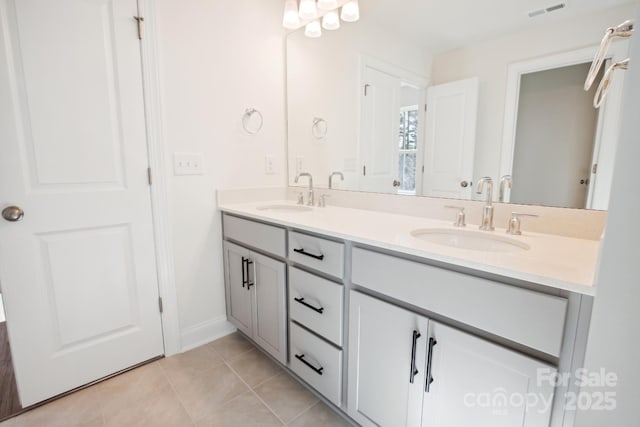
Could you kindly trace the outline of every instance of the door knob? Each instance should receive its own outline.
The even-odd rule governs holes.
[[[394,180],[393,183],[393,187],[399,187],[401,185],[400,181],[396,180]]]
[[[20,208],[16,206],[8,206],[2,210],[2,216],[6,221],[13,222],[21,221],[24,216],[24,211]]]
[[[463,188],[467,188],[469,185],[468,181],[464,180],[460,182],[460,186]]]

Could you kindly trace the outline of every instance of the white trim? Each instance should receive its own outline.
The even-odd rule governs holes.
[[[513,160],[517,123],[517,114],[519,99],[521,76],[525,74],[584,63],[592,61],[599,46],[591,46],[589,47],[550,55],[520,62],[509,65],[506,91],[504,121],[503,140],[501,150],[500,176],[511,175],[513,167]],[[607,58],[617,60],[621,60],[628,50],[628,41],[621,41],[611,45]],[[596,149],[612,149],[611,145],[605,142],[613,143],[611,135],[604,135],[604,130],[594,145],[594,159],[599,155]],[[619,105],[622,97],[622,90],[611,90],[607,100],[608,105]],[[606,118],[616,115],[604,113]],[[611,126],[606,126],[607,130],[613,130]],[[608,107],[604,104],[602,108],[603,111]],[[504,203],[509,203],[508,196]]]
[[[141,43],[141,51],[144,97],[149,165],[152,171],[153,184],[151,188],[152,209],[159,294],[163,302],[162,323],[165,355],[169,356],[181,352],[181,346],[173,251],[169,212],[168,187],[165,165],[165,157],[166,147],[164,139],[161,103],[159,60],[157,44],[156,0],[138,0],[139,15],[144,16],[143,37]]]
[[[186,351],[198,347],[230,334],[237,330],[227,319],[226,314],[188,327],[183,330],[181,338],[182,346],[181,351]]]

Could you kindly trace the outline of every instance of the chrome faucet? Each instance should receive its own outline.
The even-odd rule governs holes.
[[[500,202],[504,202],[505,198],[505,191],[507,187],[511,189],[513,185],[513,180],[511,175],[503,175],[500,180],[499,196],[498,201]]]
[[[315,203],[314,198],[313,179],[311,174],[309,173],[304,172],[296,175],[296,176],[293,182],[298,183],[300,177],[308,177],[309,179],[308,199],[307,204],[309,206],[314,206]]]
[[[482,194],[484,190],[485,183],[486,183],[487,189],[486,193],[487,195],[486,199],[486,203],[483,209],[483,212],[481,224],[479,228],[486,231],[494,231],[493,220],[494,213],[493,200],[493,181],[491,177],[484,177],[479,180],[476,193],[478,194]]]
[[[333,176],[339,176],[342,182],[343,180],[344,182],[344,176],[342,172],[338,171],[333,171],[329,176],[328,188],[331,189],[332,189],[332,180]]]

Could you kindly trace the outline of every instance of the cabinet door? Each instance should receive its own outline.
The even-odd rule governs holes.
[[[424,373],[428,320],[413,313],[357,292],[351,291],[350,296],[348,411],[349,415],[360,424],[366,426],[418,426],[420,422],[424,380]]]
[[[242,332],[248,336],[252,336],[252,303],[251,290],[248,284],[249,280],[248,276],[250,272],[250,254],[248,250],[237,245],[224,241],[225,280],[228,320]]]
[[[254,301],[253,326],[253,340],[283,364],[287,363],[286,338],[286,296],[285,292],[286,284],[285,267],[284,263],[256,253],[251,253],[251,259],[253,263],[252,275],[251,279],[255,285],[252,288]]]
[[[549,425],[554,389],[548,381],[538,382],[538,374],[545,376],[556,372],[555,368],[500,346],[432,321],[430,324],[431,334],[436,344],[432,346],[431,376],[433,380],[424,396],[423,423],[424,427],[465,426],[518,427],[537,427]]]

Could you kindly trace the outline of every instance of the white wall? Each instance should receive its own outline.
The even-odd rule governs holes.
[[[281,26],[282,1],[246,0],[223,1],[215,0],[157,0],[163,112],[167,155],[167,172],[170,176],[170,199],[180,325],[183,337],[183,347],[190,347],[202,340],[210,339],[228,327],[224,322],[225,315],[220,218],[216,211],[215,190],[219,188],[286,186],[286,164],[284,114],[284,32]],[[198,152],[204,155],[205,174],[200,176],[172,176],[172,152]],[[247,106],[260,109],[264,117],[264,127],[257,136],[249,136],[241,131],[241,118]],[[264,155],[275,156],[275,175],[264,174]]]
[[[361,73],[360,57],[365,55],[421,76],[427,77],[431,58],[420,46],[408,44],[406,40],[384,31],[377,25],[363,18],[355,24],[343,23],[341,29],[333,32],[325,31],[320,39],[306,38],[302,31],[291,34],[287,41],[287,58],[289,150],[289,182],[292,186],[296,171],[296,157],[303,157],[303,171],[311,172],[315,180],[314,184],[318,187],[328,187],[328,176],[331,171],[344,171],[345,181],[334,179],[335,188],[357,188],[356,168],[359,151],[358,140],[359,136]],[[321,117],[327,121],[328,128],[327,137],[320,141],[312,138],[311,129],[312,117]],[[307,185],[306,180],[299,185]]]
[[[583,392],[590,394],[594,392],[612,391],[616,393],[617,408],[613,411],[582,411],[577,414],[576,426],[585,427],[616,426],[636,426],[640,417],[638,405],[640,401],[640,314],[640,269],[638,244],[640,240],[640,198],[637,186],[637,174],[640,157],[640,122],[637,115],[640,109],[640,41],[636,35],[631,42],[630,55],[632,62],[628,71],[621,134],[617,154],[607,221],[597,280],[597,290],[587,347],[585,367],[592,371],[602,368],[618,376],[618,385],[612,388],[583,388]],[[636,23],[640,18],[640,14],[636,14]]]
[[[612,25],[616,25],[634,15],[634,5],[626,5],[586,15],[571,21],[570,28],[565,24],[552,24],[498,38],[442,54],[434,56],[431,78],[434,85],[477,76],[480,80],[479,109],[477,127],[477,143],[475,153],[474,182],[483,176],[491,176],[499,179],[501,146],[503,139],[505,103],[508,65],[515,63],[564,51],[568,51],[599,44],[605,29]]]

